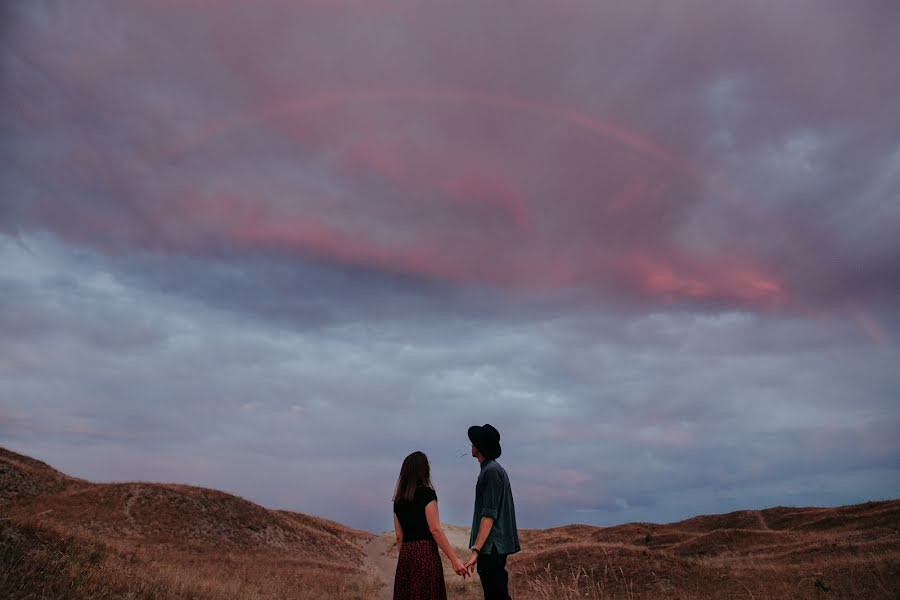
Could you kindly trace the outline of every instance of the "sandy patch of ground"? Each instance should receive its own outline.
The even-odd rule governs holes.
[[[364,546],[364,563],[366,570],[381,580],[384,584],[377,595],[377,600],[391,600],[393,595],[394,576],[398,554],[393,531],[377,535]],[[441,552],[444,568],[444,573],[448,594],[448,600],[467,600],[481,598],[481,589],[477,574],[464,580],[453,571],[447,558]],[[466,550],[469,538],[468,528],[451,525],[444,525],[444,532],[460,559],[464,561],[468,555]]]

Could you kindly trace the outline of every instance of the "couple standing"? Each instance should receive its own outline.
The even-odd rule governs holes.
[[[476,482],[473,521],[469,541],[470,555],[465,564],[458,558],[441,527],[436,496],[430,478],[430,466],[425,453],[415,452],[406,457],[401,468],[394,496],[394,524],[399,552],[394,588],[393,600],[447,600],[445,582],[438,547],[447,555],[457,575],[470,576],[473,565],[477,567],[486,600],[511,600],[508,591],[507,555],[520,551],[512,494],[507,473],[496,460],[501,455],[500,434],[493,426],[486,424],[468,428],[472,456],[480,462],[480,473]]]

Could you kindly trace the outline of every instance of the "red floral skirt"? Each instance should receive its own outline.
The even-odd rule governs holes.
[[[419,540],[401,543],[395,576],[393,600],[447,600],[443,570],[436,542],[432,540]]]

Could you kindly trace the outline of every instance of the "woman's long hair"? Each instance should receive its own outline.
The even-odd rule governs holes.
[[[427,457],[422,451],[417,451],[410,454],[404,459],[397,482],[393,499],[394,502],[403,503],[413,502],[416,488],[420,486],[433,488],[430,478],[430,465]]]

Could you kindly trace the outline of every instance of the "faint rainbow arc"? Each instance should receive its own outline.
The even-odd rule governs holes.
[[[325,110],[360,104],[384,101],[414,101],[451,102],[504,109],[522,113],[536,115],[552,121],[560,121],[574,128],[616,141],[640,153],[656,158],[681,170],[697,173],[696,167],[644,136],[619,125],[573,109],[511,96],[464,90],[419,88],[397,88],[342,92],[329,92],[271,105],[213,125],[178,148],[176,155],[234,131],[261,122],[297,113]]]
[[[374,102],[406,100],[415,101],[450,102],[497,108],[539,116],[548,120],[559,121],[582,131],[615,141],[642,154],[652,157],[693,178],[705,181],[713,190],[733,198],[740,194],[729,183],[718,178],[706,176],[700,168],[646,137],[619,125],[570,108],[512,96],[467,90],[431,88],[394,88],[328,92],[273,105],[215,124],[194,138],[179,146],[173,154],[177,156],[191,149],[234,131],[265,121],[293,114]],[[875,343],[884,348],[892,343],[869,310],[857,309],[849,315]],[[749,213],[749,209],[741,204],[742,212]]]

